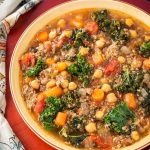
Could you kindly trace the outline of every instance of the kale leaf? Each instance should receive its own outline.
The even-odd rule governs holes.
[[[53,122],[53,121],[55,118],[58,112],[63,110],[63,108],[65,105],[63,100],[59,98],[55,97],[48,97],[46,100],[46,107],[42,112],[40,115],[40,118],[39,118],[41,122],[42,122],[44,126],[47,130],[51,130],[55,128],[56,127],[54,123]]]
[[[128,35],[127,31],[123,28],[123,25],[120,21],[116,20],[112,20],[110,26],[108,33],[109,33],[111,38],[116,41],[118,40],[122,40],[127,41],[128,39]]]
[[[97,22],[100,27],[101,30],[105,32],[107,32],[109,29],[111,22],[111,21],[108,15],[108,11],[106,10],[100,10],[102,11],[97,11],[92,14],[92,19]]]
[[[139,54],[140,54],[145,57],[148,58],[146,57],[150,57],[150,40],[146,42],[145,42],[140,46],[139,50]]]
[[[122,41],[127,41],[129,39],[129,35],[127,31],[124,27],[123,23],[122,23],[118,20],[111,20],[111,19],[108,14],[108,11],[106,10],[100,10],[102,11],[97,11],[92,14],[92,19],[98,23],[100,27],[101,30],[105,32],[115,41],[124,40]]]
[[[44,59],[39,58],[37,61],[36,65],[31,69],[26,71],[26,75],[29,77],[33,77],[38,76],[39,73],[44,69],[45,69],[45,65],[46,66],[43,60]]]
[[[86,134],[74,135],[70,135],[68,131],[68,127],[64,126],[66,127],[64,127],[60,130],[59,134],[65,138],[67,139],[65,140],[69,140],[67,141],[72,142],[70,143],[77,147],[80,147],[81,146],[83,141],[87,136]]]
[[[72,35],[71,39],[73,40],[73,45],[75,48],[79,48],[81,46],[85,46],[86,47],[86,45],[84,43],[84,41],[91,41],[91,37],[90,37],[89,33],[82,29],[74,29]]]
[[[77,147],[78,147],[82,144],[83,140],[88,136],[86,135],[69,135],[68,137],[70,142]]]
[[[116,86],[117,85],[114,85],[114,89],[121,92],[136,92],[140,85],[143,79],[143,73],[141,72],[129,72],[129,71],[127,68],[126,70],[122,72],[121,79],[122,80],[120,84]]]
[[[141,105],[145,110],[146,115],[150,115],[150,90],[149,89],[145,84],[144,88],[148,94],[144,99],[144,100],[141,104]]]
[[[87,77],[91,74],[93,67],[91,64],[89,64],[85,58],[85,57],[82,56],[78,54],[76,60],[74,64],[71,64],[68,68],[68,72],[75,76],[77,76],[79,79],[80,80],[83,82],[84,86],[87,86],[89,83],[89,77]]]
[[[39,118],[41,122],[42,122],[44,126],[47,130],[51,130],[55,128],[56,128],[56,127],[53,121],[54,121],[55,118],[58,112],[68,109],[78,108],[79,107],[79,103],[78,98],[79,100],[79,95],[77,91],[71,91],[64,95],[61,99],[56,97],[48,97],[46,100],[46,107],[42,112],[40,115],[40,118]]]
[[[81,133],[77,133],[78,131],[77,129],[80,124],[81,126],[82,120],[82,118],[74,117],[71,123],[72,124],[67,125],[69,126],[65,126],[60,130],[59,134],[62,136],[68,141],[72,144],[77,147],[80,147],[81,146],[83,141],[87,136],[86,134]],[[76,134],[74,135],[71,134],[74,133],[76,132]]]
[[[114,131],[118,133],[124,133],[127,131],[123,130],[123,128],[124,126],[128,124],[126,123],[130,120],[133,120],[134,118],[134,113],[130,110],[126,104],[126,103],[123,102],[121,103],[113,109],[105,116],[104,121],[105,123],[109,125],[110,128]]]
[[[65,103],[66,107],[66,109],[75,109],[73,108],[77,109],[79,109],[77,108],[81,105],[80,104],[79,100],[80,96],[78,91],[70,91],[72,92],[67,92],[62,98]]]

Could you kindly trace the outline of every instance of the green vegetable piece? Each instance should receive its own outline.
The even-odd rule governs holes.
[[[107,32],[109,29],[109,27],[111,23],[111,21],[108,15],[108,11],[106,10],[100,10],[102,11],[97,11],[92,14],[92,19],[98,23],[102,31]]]
[[[140,54],[145,57],[147,58],[150,57],[150,40],[146,42],[145,42],[140,46],[139,53]]]
[[[81,46],[86,46],[84,43],[84,41],[91,41],[91,38],[89,34],[87,34],[89,33],[82,29],[74,29],[72,35],[71,39],[73,40],[73,45],[75,48],[79,48]]]
[[[65,138],[70,142],[72,142],[70,143],[77,147],[80,147],[81,146],[83,141],[87,136],[86,134],[76,135],[69,135],[68,130],[68,129],[66,126],[64,127],[60,130],[59,134]]]
[[[109,125],[110,128],[114,131],[118,133],[124,133],[128,131],[123,130],[123,127],[128,124],[126,123],[130,120],[133,120],[134,118],[134,113],[130,110],[126,104],[126,103],[123,102],[121,103],[113,109],[105,116],[104,121],[105,123]]]
[[[122,72],[122,76],[121,77],[122,81],[121,84],[120,84],[116,86],[114,86],[115,91],[116,90],[124,93],[125,92],[137,92],[137,90],[139,87],[143,79],[143,73],[141,72],[129,72],[129,71],[127,68],[126,70]]]
[[[68,68],[68,72],[75,76],[78,76],[80,68],[79,70],[79,68],[77,64],[71,64]]]
[[[78,147],[82,144],[83,140],[88,136],[86,135],[69,135],[68,137],[70,142],[77,147]]]
[[[145,98],[141,105],[145,110],[146,115],[150,115],[150,90],[149,89],[145,84],[144,87],[146,91],[148,94]]]
[[[100,10],[102,11],[97,11],[92,14],[92,19],[98,23],[100,27],[100,29],[108,34],[114,41],[118,41],[122,40],[123,41],[127,41],[129,38],[129,34],[127,30],[128,29],[125,29],[123,24],[118,20],[111,20],[108,14],[108,11],[106,10]]]
[[[31,69],[26,71],[26,75],[29,77],[33,77],[38,76],[39,73],[44,69],[45,69],[45,65],[46,66],[43,60],[44,59],[39,58],[41,59],[38,59],[36,65],[35,64],[34,68]]]
[[[72,92],[67,92],[62,98],[66,105],[66,109],[71,109],[73,110],[76,109],[74,110],[78,109],[79,105],[80,107],[80,103],[79,100],[80,96],[78,92],[79,91],[70,91]]]
[[[76,62],[75,63],[70,65],[68,68],[68,72],[73,75],[78,77],[80,81],[81,80],[82,81],[84,86],[87,86],[89,83],[89,75],[91,74],[93,67],[91,64],[89,64],[85,58],[85,57],[82,56],[78,54],[76,60]]]
[[[63,110],[63,108],[65,105],[62,99],[60,99],[56,97],[48,97],[46,100],[46,107],[42,112],[40,115],[40,118],[39,118],[42,123],[43,123],[44,126],[47,130],[51,130],[57,127],[55,125],[53,122],[58,112]]]

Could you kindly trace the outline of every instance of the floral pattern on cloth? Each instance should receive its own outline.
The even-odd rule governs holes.
[[[13,13],[0,22],[0,150],[24,150],[24,148],[21,143],[15,135],[12,130],[6,119],[4,117],[5,110],[6,104],[5,94],[6,90],[5,70],[5,65],[6,51],[6,47],[7,37],[11,28],[12,28],[20,16],[21,15],[27,12],[31,9],[42,0],[21,0],[22,4],[21,7],[20,7]]]

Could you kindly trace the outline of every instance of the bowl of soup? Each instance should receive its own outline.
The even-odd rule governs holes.
[[[150,39],[150,16],[141,10],[123,2],[114,1],[96,0],[92,1],[88,0],[82,1],[75,1],[62,4],[47,11],[34,21],[23,33],[18,42],[12,55],[10,71],[10,83],[12,95],[16,106],[21,116],[32,131],[44,141],[50,145],[58,149],[70,150],[83,149],[100,149],[104,150],[119,149],[126,149],[130,150],[141,149],[149,145],[150,139]]]

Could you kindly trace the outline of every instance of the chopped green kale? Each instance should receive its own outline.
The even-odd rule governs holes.
[[[29,77],[33,77],[38,76],[40,72],[44,69],[45,69],[45,65],[46,66],[43,60],[44,59],[39,58],[41,59],[38,59],[36,65],[31,69],[26,71],[26,75]]]
[[[72,144],[77,147],[80,147],[81,146],[83,141],[83,140],[88,136],[84,134],[78,135],[69,135],[68,132],[68,128],[67,127],[63,127],[59,133],[59,134],[65,138],[67,139],[65,140],[67,140]]]
[[[66,105],[66,109],[73,109],[71,110],[75,109],[79,109],[77,108],[81,105],[80,104],[79,100],[80,96],[78,91],[70,91],[72,92],[67,92],[62,98]]]
[[[92,14],[92,19],[97,22],[100,27],[101,30],[105,32],[107,32],[109,29],[111,22],[110,17],[109,19],[108,11],[106,10],[100,10],[102,11],[97,11]]]
[[[104,121],[105,123],[109,125],[110,128],[114,131],[118,133],[125,133],[129,131],[123,130],[124,125],[125,126],[126,126],[129,120],[133,120],[134,118],[134,113],[130,110],[126,104],[126,103],[123,102],[121,103],[113,109],[105,116]]]
[[[128,39],[128,33],[123,27],[123,25],[120,21],[116,20],[112,20],[110,25],[109,32],[107,33],[109,33],[111,38],[116,41],[118,40],[122,40],[127,41]]]
[[[108,11],[106,10],[100,10],[102,11],[97,11],[92,14],[92,19],[98,23],[100,27],[101,30],[105,32],[115,41],[124,40],[122,41],[127,41],[129,37],[129,35],[125,28],[124,27],[123,23],[122,23],[118,20],[111,20],[111,19],[108,14]]]
[[[139,87],[143,79],[143,73],[141,72],[129,72],[129,71],[127,68],[126,70],[122,72],[121,79],[122,80],[120,84],[116,86],[117,85],[114,85],[114,89],[120,92],[137,92],[137,90]]]
[[[80,96],[77,91],[71,91],[64,95],[61,99],[56,97],[48,97],[46,100],[46,107],[42,112],[40,115],[40,118],[39,118],[41,122],[42,122],[44,126],[47,130],[51,130],[55,128],[56,128],[56,127],[53,121],[54,121],[55,118],[58,112],[68,109],[78,108],[80,104],[79,101],[79,96]]]
[[[81,46],[86,46],[84,42],[85,41],[91,41],[91,38],[89,34],[87,34],[89,33],[82,29],[74,29],[72,35],[71,39],[73,40],[73,45],[75,48],[79,48]]]
[[[70,65],[68,68],[68,72],[75,76],[77,76],[79,79],[80,80],[83,82],[84,86],[87,86],[89,83],[89,75],[91,74],[93,67],[91,64],[89,64],[85,58],[85,57],[82,56],[78,54],[76,59],[75,63]]]
[[[149,88],[145,85],[144,87],[146,91],[148,94],[144,99],[144,100],[141,105],[145,110],[146,115],[150,115],[150,92]]]
[[[56,127],[54,123],[53,122],[53,121],[55,118],[58,112],[63,110],[63,108],[65,105],[63,100],[59,98],[53,97],[48,97],[46,100],[46,107],[42,112],[40,115],[40,118],[39,118],[41,122],[42,122],[44,126],[47,130],[51,130],[55,128]]]
[[[148,58],[146,57],[150,57],[150,40],[146,42],[145,42],[140,46],[139,50],[139,54],[140,54],[145,57]]]

